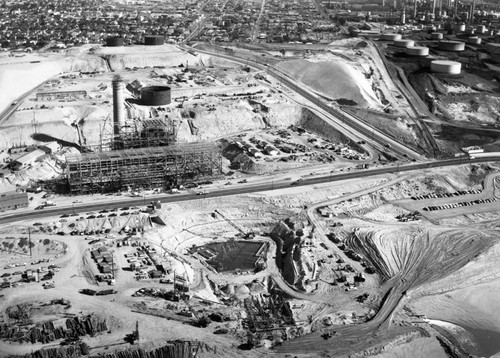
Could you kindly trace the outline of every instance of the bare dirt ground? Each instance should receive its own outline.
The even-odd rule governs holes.
[[[134,329],[137,320],[140,327],[164,327],[161,332],[148,331],[146,341],[170,339],[198,339],[219,347],[221,356],[261,356],[266,352],[281,356],[291,353],[302,356],[357,354],[363,352],[387,357],[400,356],[425,342],[427,354],[438,357],[444,353],[436,337],[452,342],[457,334],[442,328],[445,338],[420,316],[456,323],[478,334],[478,329],[498,333],[500,324],[490,312],[496,310],[495,296],[498,273],[495,265],[499,247],[492,215],[483,218],[483,224],[469,225],[468,219],[448,225],[421,217],[414,221],[402,222],[395,217],[413,210],[404,206],[414,201],[403,198],[430,193],[438,187],[450,192],[467,187],[478,188],[485,177],[483,195],[494,193],[495,174],[472,175],[470,167],[424,172],[419,176],[380,177],[376,179],[296,188],[224,199],[199,200],[164,206],[159,213],[167,226],[143,226],[147,230],[135,240],[150,243],[177,273],[187,278],[193,294],[190,305],[149,297],[132,297],[142,288],[172,290],[172,285],[149,279],[137,280],[133,272],[121,269],[129,264],[124,256],[137,250],[131,246],[116,247],[116,241],[127,237],[116,232],[128,219],[119,215],[106,242],[116,257],[116,296],[84,296],[77,291],[82,288],[104,289],[90,280],[89,272],[98,272],[89,250],[103,243],[88,244],[84,236],[61,236],[34,231],[31,236],[36,243],[33,259],[55,256],[51,263],[62,267],[54,276],[56,288],[44,290],[39,282],[3,289],[2,310],[14,303],[34,301],[33,292],[41,301],[64,297],[72,302],[71,313],[100,312],[106,316],[111,332],[84,338],[95,353],[110,345],[123,346],[123,337]],[[256,241],[267,242],[270,246],[266,256],[266,268],[258,272],[215,273],[199,255],[188,252],[192,245],[231,240],[239,236],[238,230],[221,218],[213,215],[216,208],[244,231],[257,233]],[[242,325],[246,310],[242,303],[245,299],[276,291],[285,293],[297,325],[286,334],[287,340],[269,352],[263,347],[284,338],[267,339],[254,333],[254,341],[258,348],[250,351],[241,351],[234,348],[248,339]],[[303,224],[305,236],[303,258],[293,262],[296,268],[303,267],[307,259],[316,266],[305,292],[284,280],[282,271],[276,264],[276,243],[266,236],[278,222],[291,217]],[[176,314],[191,307],[201,314],[220,311],[232,317],[226,324],[211,323],[208,328],[186,327],[186,319]],[[367,262],[378,274],[364,273],[365,281],[354,285],[356,289],[345,291],[343,283],[331,284],[340,276],[331,273],[338,269],[337,259],[352,266],[356,272],[364,272]],[[44,253],[43,238],[66,243],[66,254],[56,258],[57,250]],[[39,344],[26,346],[12,343],[2,348],[3,353],[20,353],[43,347]],[[5,236],[24,237],[29,223],[2,229]],[[56,218],[42,222],[42,227],[57,226],[67,228],[76,217],[69,217],[62,223]],[[361,261],[353,260],[346,250],[324,235],[334,233],[341,243],[361,256]],[[95,228],[96,218],[79,221],[80,229]],[[24,260],[24,253],[13,258],[5,256],[3,265]],[[229,334],[212,334],[218,327],[227,327]],[[474,352],[484,352],[480,342]],[[346,271],[349,283],[355,275]],[[319,215],[319,209],[324,210],[332,215]],[[9,268],[2,271],[11,272],[20,268]],[[50,264],[40,263],[35,268]],[[167,315],[168,319],[154,315]]]

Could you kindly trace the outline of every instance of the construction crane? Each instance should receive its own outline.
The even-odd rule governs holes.
[[[219,211],[216,209],[213,211],[220,216],[234,228],[245,238],[247,238],[251,239],[254,237],[254,233],[252,232],[248,232],[248,233],[242,230],[241,228],[228,218]]]

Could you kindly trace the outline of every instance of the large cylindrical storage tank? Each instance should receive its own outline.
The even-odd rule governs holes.
[[[460,74],[461,72],[461,63],[453,61],[437,60],[431,62],[431,71],[438,73],[447,74]]]
[[[414,56],[428,56],[429,54],[429,48],[427,47],[417,47],[413,46],[415,47],[409,47],[405,50],[407,55]]]
[[[485,25],[478,25],[476,28],[476,33],[482,34],[486,33],[487,29]]]
[[[412,40],[403,39],[399,40],[394,40],[393,43],[394,46],[399,47],[405,48],[409,47],[414,46],[414,41]]]
[[[475,33],[475,29],[470,27],[468,27],[467,29],[466,27],[465,33],[470,35]]]
[[[431,39],[435,40],[439,40],[443,39],[443,35],[442,33],[434,32],[432,33],[431,34]]]
[[[115,135],[119,135],[121,130],[125,125],[125,117],[124,110],[125,112],[124,93],[124,83],[121,77],[118,75],[113,78],[112,84],[113,98],[113,130]]]
[[[465,49],[465,44],[464,42],[456,41],[445,41],[443,40],[439,42],[439,47],[441,50],[452,51],[464,51]]]
[[[147,45],[154,45],[152,46],[159,45],[163,45],[164,43],[164,36],[158,35],[148,35],[144,37],[144,44]]]
[[[154,106],[160,106],[167,105],[171,103],[171,88],[167,86],[150,86],[141,89],[141,104],[145,105]]]
[[[124,39],[121,37],[108,37],[106,40],[106,46],[111,47],[115,47],[124,46]]]
[[[436,26],[432,25],[430,25],[426,27],[426,31],[428,32],[432,32],[437,30]]]
[[[402,39],[402,35],[401,34],[391,33],[384,33],[386,34],[382,34],[380,39],[386,41],[391,41],[398,40]]]
[[[465,24],[456,24],[455,27],[455,32],[464,32],[466,27]]]
[[[480,38],[476,36],[472,36],[474,37],[469,37],[467,40],[468,43],[470,44],[477,45],[481,44],[481,38]]]
[[[493,54],[500,54],[500,43],[489,43],[486,48],[488,53]]]

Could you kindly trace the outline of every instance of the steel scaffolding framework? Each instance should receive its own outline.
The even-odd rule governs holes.
[[[134,189],[141,188],[161,188],[166,189],[178,185],[200,180],[216,178],[222,174],[222,156],[220,148],[214,143],[189,143],[191,144],[174,145],[163,147],[152,147],[120,150],[96,153],[85,153],[69,155],[66,158],[66,177],[68,181],[70,193],[74,195],[90,193],[101,193],[122,190],[128,188]]]

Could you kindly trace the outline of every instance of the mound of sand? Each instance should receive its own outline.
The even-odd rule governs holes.
[[[282,71],[319,94],[334,100],[347,100],[356,102],[357,105],[362,107],[377,108],[381,105],[371,87],[365,76],[346,63],[338,62],[314,62],[307,60],[297,59],[280,63],[276,66]]]
[[[394,226],[386,228],[361,228],[348,241],[349,246],[355,247],[356,251],[364,253],[367,258],[386,280],[399,274],[412,284],[413,288],[444,278],[468,264],[472,258],[489,249],[495,243],[481,232],[470,230],[448,230],[429,232],[417,229],[398,227]]]

